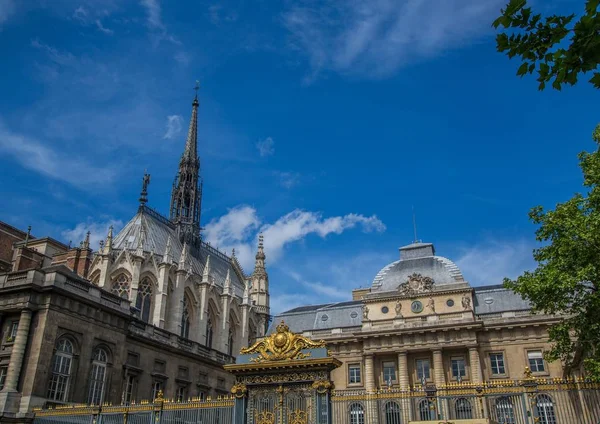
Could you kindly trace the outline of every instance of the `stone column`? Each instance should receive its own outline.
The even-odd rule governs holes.
[[[476,347],[469,347],[469,355],[471,371],[471,379],[473,383],[479,383],[483,382],[481,369],[480,358],[479,353]]]
[[[154,296],[154,308],[152,320],[152,324],[160,328],[165,328],[165,320],[166,308],[168,300],[168,282],[170,265],[162,262],[159,266],[158,283],[158,288],[156,293]]]
[[[408,365],[407,356],[407,352],[399,352],[398,355],[398,370],[399,382],[400,390],[404,391],[408,391],[410,387],[409,378]]]
[[[376,391],[375,383],[374,368],[374,359],[373,354],[367,354],[365,357],[365,364],[364,368],[365,372],[365,388],[367,392],[372,393]]]
[[[434,380],[435,385],[439,387],[446,384],[445,373],[443,362],[442,350],[434,350],[433,353]]]
[[[443,356],[442,351],[438,349],[433,351],[434,380],[435,385],[439,390],[441,386],[446,385],[446,375],[443,362]],[[442,417],[448,420],[449,414],[448,416],[449,406],[447,400],[441,400],[436,402],[437,414],[442,414],[437,417]]]
[[[14,344],[13,344],[4,388],[3,391],[17,391],[18,383],[22,367],[29,331],[32,315],[32,310],[24,309],[21,313],[16,336]]]

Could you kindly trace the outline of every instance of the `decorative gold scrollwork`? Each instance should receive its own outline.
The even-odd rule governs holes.
[[[256,412],[256,423],[259,424],[275,424],[275,415],[273,412],[267,411],[264,411],[260,412]]]
[[[288,414],[288,424],[308,424],[308,413],[307,411],[296,409],[298,410],[293,411]]]
[[[285,323],[282,321],[276,328],[276,332],[251,346],[240,350],[241,354],[253,354],[257,353],[259,356],[250,360],[253,362],[260,362],[285,360],[303,359],[311,355],[308,353],[302,353],[303,349],[325,348],[325,340],[314,341],[306,337],[291,332]]]
[[[318,394],[323,394],[330,390],[334,388],[334,386],[332,382],[328,380],[317,380],[312,384],[312,388],[316,390]]]
[[[155,399],[154,398],[154,403],[163,402],[164,400],[163,395],[164,397],[162,390],[159,390]]]
[[[231,389],[231,391],[232,395],[239,399],[245,397],[245,396],[247,392],[247,386],[241,383],[236,383]]]

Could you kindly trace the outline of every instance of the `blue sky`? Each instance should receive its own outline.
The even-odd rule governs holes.
[[[121,226],[135,214],[144,168],[153,176],[149,189],[150,205],[166,214],[172,182],[185,139],[195,80],[200,80],[199,148],[204,188],[202,217],[206,239],[228,251],[234,246],[249,273],[258,231],[264,230],[274,311],[300,304],[348,299],[352,288],[368,285],[381,267],[398,258],[398,247],[413,242],[412,207],[416,213],[418,238],[436,244],[437,253],[456,261],[472,285],[496,284],[531,267],[535,228],[528,222],[527,211],[536,204],[551,207],[582,188],[576,153],[594,148],[590,135],[597,122],[598,91],[584,82],[560,92],[538,92],[534,78],[516,78],[517,63],[496,52],[491,24],[505,0],[337,1],[233,1],[89,0],[36,1],[0,0],[0,50],[3,56],[0,89],[0,219],[23,229],[31,224],[33,234],[78,243],[90,228],[96,243],[111,223]],[[565,0],[536,3],[545,13],[578,11],[583,2]]]

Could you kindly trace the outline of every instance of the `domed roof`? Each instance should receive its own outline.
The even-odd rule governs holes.
[[[412,275],[416,274],[433,279],[434,286],[463,285],[467,284],[459,268],[450,260],[444,257],[439,256],[435,256],[435,250],[433,244],[429,243],[414,243],[400,248],[400,260],[391,263],[381,269],[374,279],[371,288],[372,292],[397,291],[400,285],[407,282]]]

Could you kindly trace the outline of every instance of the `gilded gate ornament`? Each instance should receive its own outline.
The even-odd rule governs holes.
[[[257,412],[256,415],[256,424],[275,424],[275,415],[273,412],[267,411],[263,411],[261,412]]]
[[[296,410],[294,411],[289,413],[288,416],[288,424],[308,424],[308,412],[303,410]]]
[[[323,394],[334,387],[332,382],[328,380],[317,380],[312,384],[312,388],[316,390],[319,394]]]
[[[277,326],[275,333],[257,342],[250,347],[241,349],[240,354],[258,354],[258,357],[251,359],[252,362],[259,362],[302,359],[309,357],[311,353],[303,353],[302,350],[307,349],[324,348],[326,345],[324,340],[314,341],[300,335],[290,332],[289,328],[283,321]]]
[[[231,394],[237,398],[242,398],[246,395],[247,391],[247,386],[241,383],[236,383],[231,389]]]

